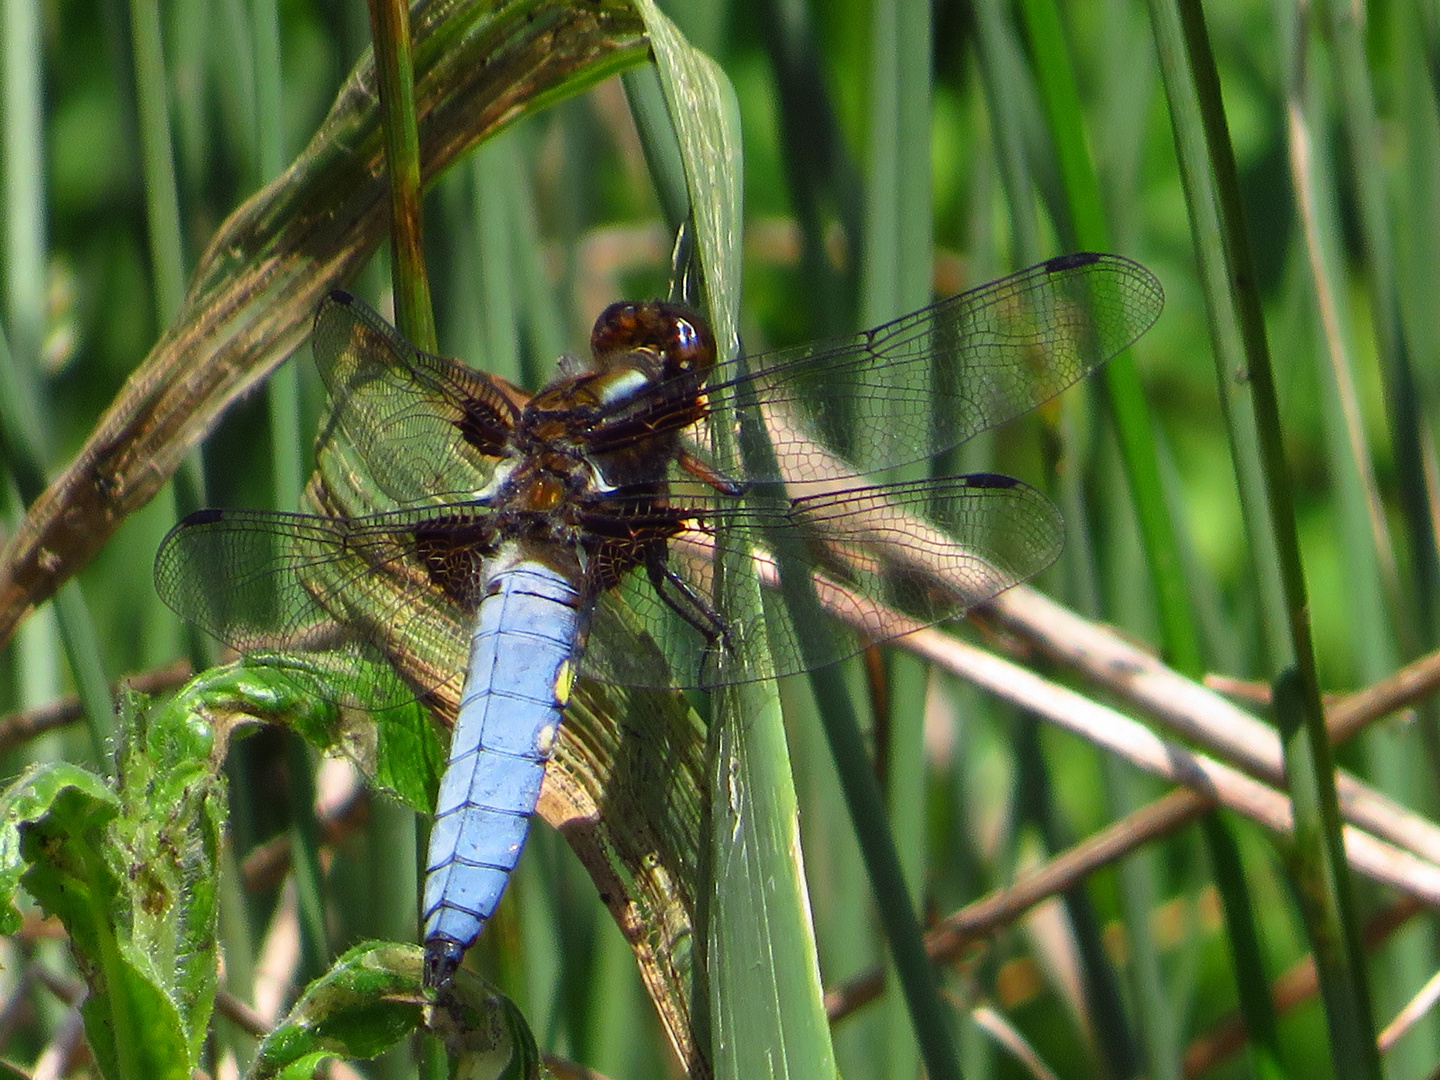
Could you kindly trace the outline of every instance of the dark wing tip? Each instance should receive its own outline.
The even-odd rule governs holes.
[[[1044,264],[1046,270],[1052,272],[1059,272],[1093,264],[1099,261],[1102,257],[1099,253],[1089,252],[1079,252],[1061,255],[1048,260]]]
[[[343,289],[330,289],[315,309],[315,328],[320,328],[320,323],[325,319],[325,313],[333,308],[353,308],[361,303],[353,295]]]
[[[1132,344],[1157,321],[1164,307],[1165,298],[1163,286],[1158,277],[1145,266],[1125,256],[1113,254],[1090,252],[1079,252],[1057,256],[1039,265],[1046,274],[1060,274],[1102,264],[1124,279],[1122,299],[1127,310],[1133,335],[1125,345]]]
[[[216,523],[223,519],[226,511],[216,508],[206,508],[194,511],[184,517],[179,523],[179,527],[207,525]]]
[[[962,478],[966,487],[989,489],[1011,489],[1022,486],[1022,482],[1008,475],[991,473],[977,473],[968,475]]]

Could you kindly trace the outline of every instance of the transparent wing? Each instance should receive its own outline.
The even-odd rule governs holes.
[[[844,488],[810,494],[777,508],[715,504],[704,509],[694,527],[668,544],[668,569],[686,583],[701,612],[716,615],[710,570],[716,526],[741,527],[754,538],[753,564],[763,583],[774,584],[774,563],[770,556],[776,538],[799,541],[808,553],[814,580],[830,613],[859,632],[840,630],[822,637],[824,651],[808,661],[773,589],[766,589],[765,622],[777,675],[793,674],[846,658],[869,644],[959,615],[1040,571],[1055,560],[1063,547],[1063,523],[1057,510],[1036,489],[1006,476],[980,474],[879,486]],[[644,630],[667,663],[656,665],[653,652],[595,633],[581,665],[581,672],[605,681],[631,685],[702,686],[750,681],[763,675],[745,668],[727,649],[725,638],[736,630],[719,622],[720,635],[707,634],[704,615],[662,597],[643,566],[629,575],[617,592],[625,611],[613,617]]]
[[[456,700],[462,679],[469,619],[464,603],[438,589],[416,562],[418,517],[415,513],[387,513],[359,519],[334,519],[301,514],[207,509],[190,515],[167,534],[156,557],[155,582],[160,597],[177,613],[237,651],[268,664],[305,674],[327,700],[373,712],[422,697]]]
[[[750,479],[798,482],[842,473],[863,475],[930,458],[1053,397],[1135,341],[1156,321],[1163,306],[1163,291],[1157,278],[1141,265],[1119,256],[1086,253],[1059,257],[946,300],[854,337],[815,343],[716,366],[709,381],[711,395],[731,389],[740,404],[743,423],[763,422],[777,455],[779,476],[752,469]]]
[[[674,521],[679,506],[692,526],[639,562],[600,609],[582,670],[605,681],[641,686],[702,685],[759,678],[730,655],[724,642],[738,630],[719,621],[709,583],[714,529],[731,524],[753,535],[756,574],[774,573],[765,544],[793,539],[812,555],[815,580],[830,607],[875,638],[905,632],[871,616],[878,608],[899,613],[914,627],[959,614],[1048,565],[1061,549],[1060,517],[1039,492],[1008,478],[984,475],[861,487],[853,477],[928,457],[1042,403],[1131,343],[1157,318],[1164,299],[1158,281],[1140,265],[1119,257],[1087,254],[1057,258],[852,338],[785,350],[716,368],[711,391],[735,390],[744,423],[762,426],[776,452],[776,467],[759,469],[748,479],[785,482],[790,497],[773,508],[740,503],[688,478],[663,500],[608,497],[598,505],[627,506],[613,521],[595,521],[604,537],[669,535],[674,530],[644,519],[647,513]],[[193,514],[167,537],[156,562],[156,585],[170,606],[223,641],[251,655],[303,648],[342,704],[379,709],[426,693],[453,700],[461,677],[480,561],[472,499],[487,480],[515,421],[517,397],[462,365],[417,351],[364,304],[337,292],[322,305],[315,323],[315,355],[332,397],[330,425],[321,442],[354,453],[386,496],[411,509],[353,518],[224,511]],[[780,675],[806,669],[795,632],[779,610],[767,613],[767,628]],[[837,636],[820,664],[857,652],[863,638]],[[662,383],[652,391],[663,405],[676,395]]]
[[[741,528],[754,537],[754,571],[770,585],[775,572],[768,553],[776,538],[800,541],[809,554],[814,580],[833,616],[861,629],[830,634],[825,651],[808,656],[770,588],[765,619],[776,675],[788,675],[843,659],[871,642],[955,616],[1040,571],[1058,556],[1063,536],[1060,515],[1038,491],[1008,477],[984,474],[814,493],[773,508],[728,503],[721,495],[697,510],[693,526],[666,545],[664,562],[634,569],[602,603],[581,666],[583,675],[631,687],[708,686],[764,678],[731,656],[726,641],[760,629],[726,626],[714,605],[711,565],[715,527]],[[183,520],[162,542],[155,569],[156,588],[169,607],[234,649],[265,663],[306,674],[322,695],[345,706],[375,711],[420,697],[451,710],[458,698],[480,579],[481,526],[458,507],[452,515],[436,517],[428,510],[392,512],[351,519],[250,511],[202,511]],[[643,529],[643,511],[616,524]]]
[[[514,402],[489,378],[450,359],[417,350],[373,310],[345,292],[334,291],[320,304],[313,332],[314,356],[332,401],[322,441],[339,435],[361,455],[370,474],[385,493],[399,505],[437,502],[472,496],[487,482],[517,414]]]

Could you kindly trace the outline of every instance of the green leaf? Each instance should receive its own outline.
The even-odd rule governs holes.
[[[347,951],[325,975],[311,984],[286,1018],[262,1043],[251,1074],[252,1079],[311,1077],[317,1065],[326,1058],[369,1059],[397,1044],[420,1024],[422,1006],[421,951],[417,946],[369,941]]]
[[[187,684],[172,701],[171,708],[194,717],[248,718],[291,727],[323,753],[343,753],[354,762],[371,783],[419,813],[432,811],[445,752],[427,710],[416,701],[375,714],[346,710],[332,704],[337,695],[325,670],[304,654],[278,654],[272,657],[256,657],[204,672]]]
[[[32,769],[4,795],[4,867],[11,874],[16,861],[11,837],[19,835],[18,857],[29,866],[19,880],[46,912],[62,920],[70,936],[72,950],[90,991],[81,1011],[87,1037],[100,1070],[107,1077],[123,1080],[188,1080],[194,1064],[181,1013],[159,981],[153,959],[131,941],[130,927],[136,898],[154,900],[149,881],[136,882],[120,870],[126,865],[112,828],[122,810],[116,795],[95,776],[65,763]],[[208,1001],[199,1026],[202,1033],[208,1018]]]
[[[68,763],[32,766],[0,796],[0,885],[5,902],[0,911],[0,934],[9,935],[19,931],[22,916],[15,906],[15,895],[28,866],[28,860],[22,849],[22,834],[27,827],[46,820],[62,796],[73,789],[89,800],[96,813],[108,802],[110,817],[118,811],[118,800],[102,779],[79,767]]]
[[[206,1034],[216,989],[218,948],[216,940],[219,862],[225,816],[225,788],[214,728],[202,717],[172,706],[146,711],[137,698],[123,701],[121,743],[118,755],[121,812],[109,833],[127,870],[126,883],[131,894],[129,935],[134,950],[148,960],[153,979],[173,1003],[185,1029],[191,1062],[197,1061]]]
[[[421,982],[422,951],[418,946],[369,941],[347,951],[324,977],[312,983],[286,1019],[262,1044],[250,1077],[254,1080],[307,1080],[325,1058],[368,1059],[386,1051],[419,1027],[428,1008],[431,1031],[443,1040],[452,1063],[452,1076],[478,1080],[520,1080],[539,1076],[540,1057],[533,1037],[515,1005],[465,969],[457,974],[449,999],[441,1006],[427,1006]]]
[[[129,1080],[188,1080],[193,1074],[179,1015],[162,989],[147,977],[145,958],[126,946],[106,965],[107,989],[100,994],[93,990],[80,1009],[89,1045],[104,1076]]]
[[[436,1007],[429,1021],[432,1033],[443,1040],[452,1063],[452,1077],[456,1080],[534,1080],[541,1076],[541,1059],[535,1040],[518,1007],[473,973],[462,969],[457,975],[450,997],[442,1007]]]
[[[798,843],[798,813],[777,686],[771,679],[727,688],[717,695],[716,761],[710,777],[712,886],[706,938],[713,1064],[717,1077],[835,1075],[834,1054],[822,1001],[818,965]],[[712,327],[723,354],[738,350],[739,263],[742,192],[738,108],[728,79],[711,59],[689,46],[673,25],[648,3],[639,5],[652,39],[661,83],[680,145]],[[722,552],[716,581],[722,611],[731,627],[764,627],[764,604],[741,537],[716,538]],[[736,636],[747,667],[758,672],[773,671],[763,630]],[[734,443],[713,447],[721,464],[739,461]],[[723,440],[727,426],[723,418],[713,426]]]
[[[0,919],[11,932],[18,916],[12,901],[18,883],[65,926],[90,993],[82,1011],[92,1051],[108,1077],[187,1077],[196,1064],[213,1008],[218,960],[216,940],[218,861],[224,815],[224,796],[214,730],[201,716],[171,707],[149,712],[127,699],[120,732],[118,791],[87,771],[65,763],[32,769],[5,793],[0,824],[0,874],[8,903]]]

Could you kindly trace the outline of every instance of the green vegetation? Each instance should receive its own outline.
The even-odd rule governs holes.
[[[1431,1077],[1440,1061],[1440,1024],[1424,1013],[1391,1026],[1440,960],[1426,907],[1440,904],[1440,731],[1429,697],[1440,618],[1435,429],[1440,282],[1440,15],[1400,5],[1233,3],[720,3],[611,0],[421,1],[412,13],[413,52],[384,66],[416,126],[382,122],[360,4],[2,0],[0,21],[0,643],[0,1076],[309,1076],[329,1056],[377,1077],[554,1075],[776,1077],[1155,1077]],[[1038,581],[1009,593],[973,620],[804,678],[701,697],[580,684],[521,868],[446,1012],[424,1016],[416,941],[416,852],[440,768],[440,734],[419,704],[358,716],[324,704],[324,673],[230,664],[157,601],[150,570],[161,537],[184,511],[207,505],[294,509],[305,498],[324,398],[304,341],[317,301],[341,285],[388,309],[443,351],[523,386],[539,386],[609,300],[666,291],[675,226],[687,214],[717,336],[739,332],[750,351],[852,331],[1065,251],[1110,250],[1144,262],[1165,284],[1165,315],[1098,380],[930,465],[934,472],[1007,471],[1047,491],[1066,517],[1067,553]],[[387,187],[386,162],[425,188],[423,242],[389,247],[388,220],[417,212],[414,193]],[[727,610],[743,625],[768,603],[730,560]],[[363,506],[366,485],[342,461],[322,462],[330,496]],[[602,610],[595,632],[630,632],[619,605]],[[152,696],[110,695],[121,674]],[[933,994],[915,933],[938,962]]]

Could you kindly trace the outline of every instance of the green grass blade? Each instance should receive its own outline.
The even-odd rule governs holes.
[[[111,744],[115,729],[114,709],[97,634],[79,582],[69,582],[57,592],[55,599],[56,615],[61,637],[85,712],[92,750],[96,761],[105,767],[109,764]]]
[[[715,1072],[720,1078],[833,1076],[834,1056],[822,1002],[797,832],[797,807],[777,689],[771,681],[726,687],[716,693],[713,771],[710,777],[712,889],[706,931],[706,952],[712,1017],[709,1034]],[[723,352],[732,352],[738,339],[740,204],[740,151],[737,109],[729,83],[709,58],[689,49],[668,21],[646,3],[642,7],[656,52],[659,75],[680,147],[698,254],[715,337]],[[733,547],[736,538],[721,537],[717,558],[717,596],[729,626],[762,627],[762,600],[745,551]],[[746,635],[737,645],[760,672],[769,666],[766,643]],[[718,445],[719,461],[737,461],[735,446]]]
[[[1309,323],[1315,326],[1302,361],[1314,364],[1321,384],[1326,453],[1335,490],[1339,557],[1346,583],[1334,614],[1345,620],[1346,653],[1322,657],[1322,675],[1334,679],[1338,667],[1362,685],[1380,681],[1404,659],[1423,652],[1424,568],[1400,568],[1379,477],[1389,474],[1389,464],[1376,461],[1366,431],[1368,356],[1356,345],[1352,327],[1363,321],[1345,275],[1346,236],[1340,224],[1338,180],[1331,172],[1334,128],[1321,59],[1340,67],[1362,58],[1374,70],[1335,74],[1346,83],[1390,80],[1398,111],[1393,120],[1413,143],[1404,168],[1388,181],[1393,207],[1405,207],[1409,224],[1394,238],[1394,267],[1380,275],[1397,282],[1406,319],[1402,328],[1410,347],[1396,360],[1433,353],[1434,327],[1428,298],[1415,297],[1414,275],[1431,275],[1432,258],[1419,240],[1435,215],[1430,192],[1440,151],[1434,117],[1426,39],[1416,12],[1399,13],[1390,30],[1394,64],[1373,64],[1347,44],[1326,55],[1318,49],[1319,19],[1301,23],[1287,80],[1287,130],[1297,208],[1303,224],[1309,282],[1296,285]],[[1374,783],[1413,806],[1433,784],[1437,751],[1434,703],[1421,707],[1419,748],[1398,744],[1379,730],[1368,730],[1362,743]],[[1372,955],[1372,966],[1391,975],[1374,981],[1375,1011],[1380,1017],[1398,1013],[1434,967],[1434,950],[1398,942]],[[1391,1075],[1419,1075],[1432,1061],[1438,1022],[1431,1015],[1388,1052],[1386,1065]],[[1373,136],[1373,119],[1349,117],[1356,96],[1343,90],[1340,105],[1353,151],[1362,130]],[[1397,365],[1377,356],[1380,379],[1407,378]],[[1392,425],[1414,423],[1408,406],[1400,414],[1391,409]],[[1409,534],[1411,550],[1422,550],[1408,519],[1401,535]],[[1408,456],[1407,437],[1395,439],[1397,456]],[[1356,181],[1357,189],[1378,182],[1368,174]],[[1379,334],[1380,313],[1372,310],[1372,333]],[[1391,223],[1371,221],[1368,208],[1363,229]],[[1394,469],[1402,476],[1409,468],[1398,459]],[[1379,163],[1364,162],[1362,169],[1371,174]],[[1402,513],[1409,518],[1408,498],[1402,496]],[[1410,102],[1409,94],[1424,95],[1426,102]],[[1424,364],[1414,375],[1429,381]],[[1372,295],[1378,295],[1382,281],[1372,282]],[[1387,385],[1388,406],[1396,403]],[[1326,615],[1317,609],[1317,627]]]
[[[217,942],[226,959],[224,989],[235,998],[253,1008],[255,996],[255,954],[241,878],[241,867],[235,851],[232,835],[220,852]],[[217,1027],[217,1043],[234,1055],[243,1074],[253,1057],[253,1040],[230,1021],[220,1018]]]
[[[540,386],[544,377],[538,372],[526,372],[522,366],[521,341],[522,310],[519,300],[515,269],[520,259],[514,234],[514,207],[523,179],[520,150],[513,131],[492,140],[474,152],[471,173],[474,198],[473,227],[477,235],[480,302],[476,305],[485,347],[475,355],[485,357],[485,369],[529,386]],[[547,361],[561,350],[542,355]]]
[[[828,249],[827,227],[832,215],[842,232],[845,252],[858,252],[862,227],[862,185],[859,171],[845,143],[834,99],[827,87],[820,44],[809,6],[774,0],[767,0],[758,6],[762,39],[775,74],[781,145],[787,192],[802,238],[797,276],[806,284],[802,298],[809,315],[809,334],[817,339],[853,330],[860,260],[848,258],[836,267]]]
[[[1286,773],[1297,823],[1293,869],[1299,879],[1298,894],[1317,961],[1336,1068],[1340,1075],[1380,1077],[1365,965],[1343,849],[1332,759],[1319,694],[1302,566],[1269,354],[1241,210],[1235,164],[1206,27],[1198,5],[1182,3],[1178,10],[1156,1],[1152,10],[1182,166],[1205,271],[1213,322],[1220,311],[1233,311],[1239,356],[1216,345],[1216,367],[1222,388],[1233,387],[1232,371],[1247,371],[1251,412],[1226,410],[1237,473],[1250,524],[1256,572],[1267,598],[1267,629],[1277,717],[1285,747]]]
[[[688,218],[691,206],[685,162],[670,119],[665,93],[657,70],[652,67],[643,67],[623,73],[622,80],[646,158],[646,163],[660,203],[663,217],[671,230],[678,229]]]
[[[738,339],[743,161],[739,132],[738,108],[730,82],[709,57],[690,48],[669,21],[648,3],[640,4],[657,58],[657,71],[678,142],[689,205],[688,216],[694,223],[697,260],[702,268],[711,328],[721,351],[733,350]]]
[[[290,831],[291,847],[291,870],[295,886],[302,954],[298,974],[300,981],[307,982],[318,977],[328,965],[332,954],[325,917],[324,876],[320,863],[320,843],[318,823],[315,816],[315,763],[304,742],[296,738],[289,740],[286,752],[289,809],[293,824]]]
[[[1270,979],[1261,960],[1262,951],[1253,910],[1233,911],[1231,905],[1241,902],[1249,903],[1249,892],[1239,851],[1229,824],[1220,813],[1212,811],[1200,820],[1206,835],[1206,843],[1225,913],[1242,1012],[1245,1018],[1254,1072],[1258,1080],[1283,1080],[1288,1074],[1284,1066],[1274,1006],[1269,993]]]
[[[84,707],[93,762],[104,770],[110,761],[110,743],[114,730],[113,706],[97,637],[79,582],[72,582],[61,588],[55,598],[55,611],[60,634]],[[0,402],[0,455],[23,501],[30,503],[43,491],[45,413],[25,369],[14,361],[5,333],[0,333]]]
[[[1025,107],[1034,98],[1020,50],[1005,14],[1004,5],[995,0],[979,0],[976,6],[980,76],[991,120],[990,127],[996,146],[999,170],[1008,205],[1007,219],[1011,229],[1010,243],[1013,262],[1019,265],[1030,265],[1041,258],[1039,230],[1024,139],[1034,111]]]
[[[883,801],[876,789],[853,706],[841,706],[842,691],[833,671],[819,671],[812,680],[854,824],[866,823],[859,839],[902,994],[889,997],[885,1057],[898,1076],[913,1073],[921,1059],[931,1078],[959,1078],[949,1006],[940,999],[937,976],[923,951],[915,899],[926,880],[924,813],[927,784],[923,750],[926,674],[921,664],[899,658],[889,665],[891,684],[879,715],[890,717],[888,761],[882,761],[888,785]],[[860,324],[875,326],[932,300],[933,233],[930,153],[931,71],[927,61],[932,51],[929,5],[921,1],[875,6],[870,58],[868,143],[860,275]],[[802,614],[796,624],[813,625]]]
[[[175,178],[159,6],[155,0],[132,0],[130,10],[141,133],[151,264],[154,277],[158,325],[168,326],[180,310],[186,286],[177,191]]]
[[[929,138],[930,108],[930,75],[928,64],[919,61],[931,54],[928,4],[909,2],[877,7],[871,59],[869,137],[861,276],[861,325],[875,325],[921,306],[932,298],[932,229]]]
[[[285,163],[283,89],[280,44],[280,20],[276,0],[250,0],[249,12],[254,56],[255,86],[255,110],[257,143],[255,154],[261,184],[268,183],[281,173]]]
[[[258,165],[260,186],[270,182],[281,173],[284,164],[282,71],[280,65],[278,13],[274,0],[251,0],[249,7],[255,91],[254,109],[256,144],[251,153]],[[299,506],[304,467],[303,458],[305,441],[301,437],[299,364],[293,361],[280,366],[267,384],[275,508],[289,510]]]
[[[3,184],[4,313],[11,350],[28,372],[35,372],[45,330],[45,203],[43,155],[41,5],[33,2],[8,2],[0,10],[0,50],[0,71],[3,75],[3,107],[0,112],[0,180]]]
[[[428,272],[423,249],[423,202],[410,9],[405,0],[370,0],[368,5],[384,135],[386,171],[389,181],[391,268],[398,328],[406,337],[424,351],[436,352],[438,345]],[[370,834],[375,846],[377,864],[389,864],[384,893],[386,926],[396,931],[396,939],[407,940],[414,934],[419,904],[419,843],[415,816],[391,805],[373,820]],[[385,1070],[393,1074],[403,1073],[406,1063],[400,1058],[386,1061]]]
[[[1203,671],[1198,635],[1191,619],[1173,525],[1165,508],[1149,413],[1132,353],[1128,350],[1106,364],[1104,375],[1126,471],[1126,477],[1138,518],[1168,662],[1189,676],[1198,677]],[[1075,78],[1056,5],[1048,0],[1026,0],[1023,9],[1036,64],[1034,68],[1057,157],[1078,250],[1111,251],[1110,232],[1105,221],[1098,179],[1087,145]]]
[[[1168,663],[1193,679],[1204,674],[1198,627],[1193,620],[1174,527],[1161,486],[1159,464],[1149,416],[1133,355],[1129,350],[1106,365],[1104,378],[1138,525]],[[1074,74],[1055,5],[1044,0],[1027,0],[1023,8],[1036,61],[1035,70],[1056,150],[1078,248],[1109,251],[1109,233],[1103,214],[1099,184],[1084,138],[1085,131]],[[1275,1016],[1268,995],[1244,992],[1245,981],[1265,970],[1244,875],[1216,873],[1216,883],[1222,893],[1241,992],[1240,1001],[1258,1046],[1257,1061],[1278,1062]],[[1176,1024],[1159,989],[1158,963],[1147,927],[1150,891],[1139,885],[1140,868],[1128,866],[1122,871],[1126,892],[1132,957],[1151,992],[1136,994],[1137,1014],[1149,1025],[1147,1039],[1154,1062]],[[1212,822],[1202,831],[1208,843],[1224,843],[1224,824]],[[1228,866],[1222,851],[1214,851],[1211,860],[1218,866]],[[1160,1067],[1168,1071],[1179,1067],[1173,1057]],[[1122,813],[1137,808],[1123,805]]]
[[[1367,60],[1363,23],[1348,5],[1326,2],[1317,8],[1335,52],[1334,68],[1343,128],[1349,151],[1365,264],[1373,294],[1371,313],[1398,467],[1400,499],[1413,561],[1417,603],[1427,639],[1433,641],[1440,616],[1440,566],[1429,494],[1426,490],[1424,458],[1426,441],[1414,395],[1426,380],[1412,360],[1402,319],[1391,219],[1386,204],[1388,182],[1382,170],[1380,123]]]
[[[302,983],[318,977],[329,964],[332,952],[326,921],[325,876],[321,868],[319,828],[315,812],[314,761],[300,738],[290,738],[286,748],[292,880],[294,884],[301,943],[301,958],[297,974]],[[284,165],[282,86],[279,47],[278,12],[273,0],[250,0],[248,42],[253,48],[254,95],[253,110],[255,145],[250,151],[262,186],[278,176]],[[274,507],[288,511],[300,507],[304,468],[300,413],[300,378],[297,358],[281,365],[265,386],[269,418]]]
[[[434,352],[437,346],[433,310],[423,250],[420,143],[415,110],[415,94],[409,5],[402,0],[370,0],[369,6],[385,142],[385,157],[389,179],[392,270],[395,279],[397,325],[403,335],[424,351]]]
[[[1050,138],[1059,153],[1058,185],[1040,185],[1052,196],[1052,213],[1061,236],[1072,235],[1079,208],[1093,204],[1092,221],[1100,212],[1068,51],[1054,11],[1042,3],[1022,6],[1033,59],[1028,69],[1023,65],[1009,25],[997,9],[982,15],[986,87],[1018,258],[1028,262],[1050,252],[1041,250],[1030,162],[1024,158],[1028,132],[1048,120]],[[1112,1075],[1129,1075],[1139,1058],[1116,972],[1105,953],[1096,906],[1085,889],[1070,890],[1064,897],[1089,1019],[1096,1026],[1099,1049]],[[1072,602],[1082,610],[1094,610],[1099,592],[1088,506],[1080,484],[1085,470],[1071,463],[1059,476],[1060,503],[1065,517],[1067,542],[1061,566]],[[1019,774],[1016,804],[1034,818],[1051,848],[1069,834],[1053,795],[1055,766],[1042,755],[1039,740],[1032,737],[1015,740]],[[1148,935],[1133,939],[1130,955],[1137,971],[1145,972]],[[1108,242],[1077,242],[1073,238],[1062,241],[1061,249],[1109,250]],[[1060,437],[1067,445],[1077,443],[1073,412],[1067,412]],[[1033,167],[1041,179],[1058,172],[1041,158]],[[1118,800],[1124,788],[1107,784],[1107,799]],[[1020,720],[1019,730],[1033,734],[1033,722]],[[1038,88],[1043,112],[1031,104]]]
[[[22,499],[29,504],[39,494],[52,451],[52,423],[39,386],[46,321],[47,257],[45,235],[46,210],[43,161],[42,70],[39,9],[29,2],[5,3],[0,31],[0,68],[4,78],[0,108],[0,180],[3,184],[4,250],[3,307],[5,325],[0,333],[0,373],[5,401],[0,404],[0,443]],[[103,667],[82,594],[77,587],[60,598],[54,609],[72,671],[83,696],[95,764],[103,767],[108,760],[108,738],[113,729],[112,709]],[[58,690],[54,623],[39,618],[23,644],[19,686],[25,697],[48,696]]]

